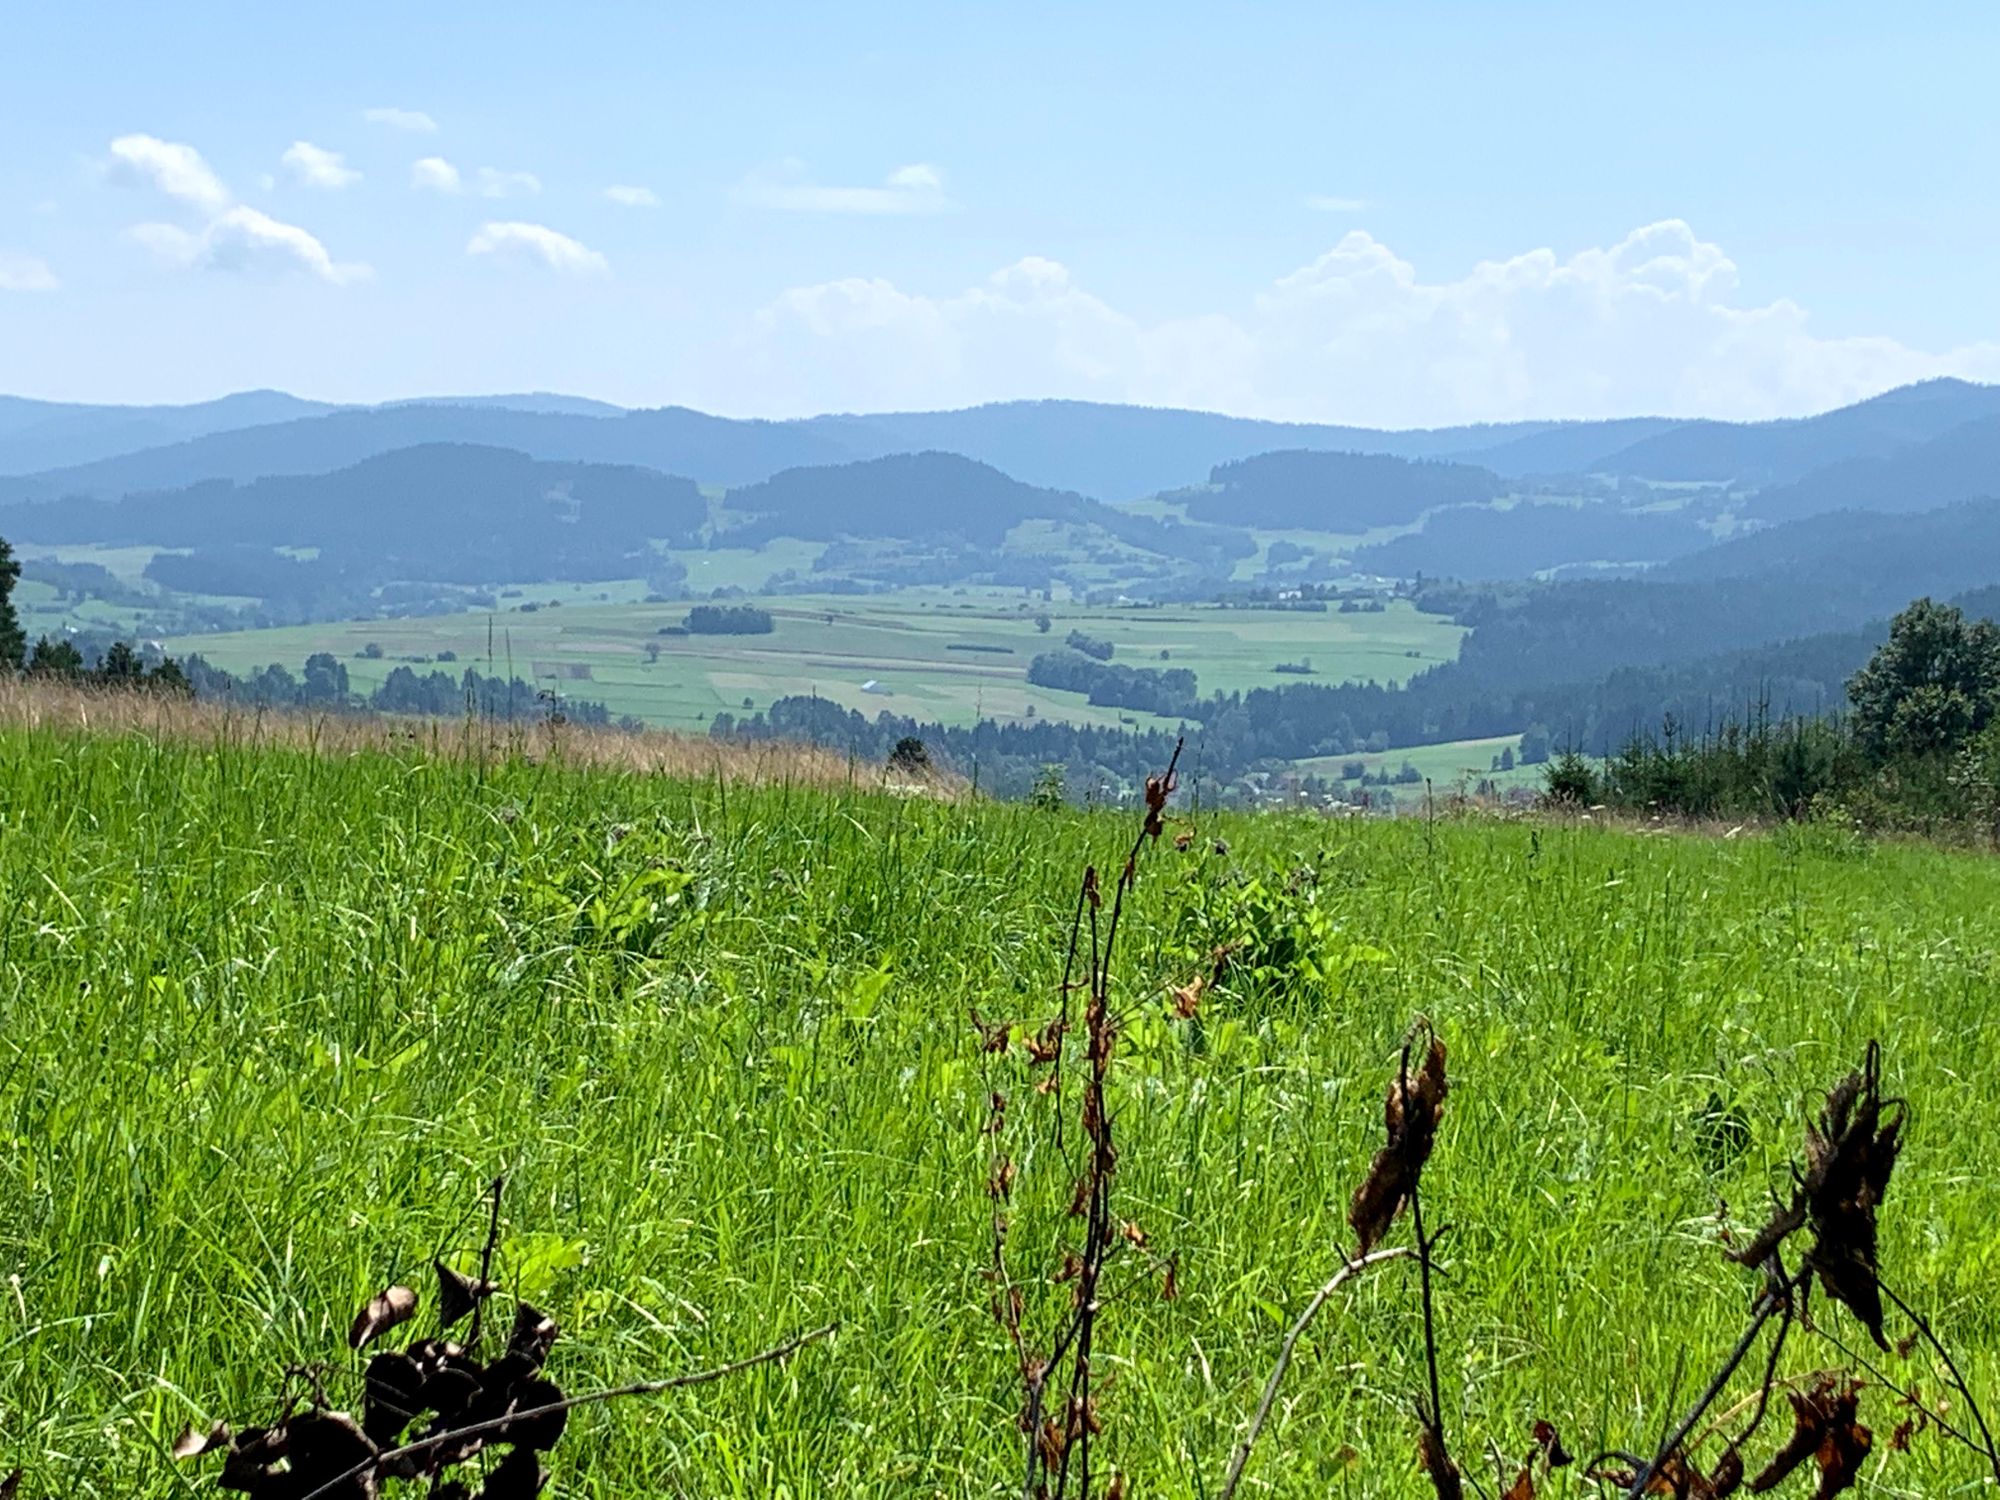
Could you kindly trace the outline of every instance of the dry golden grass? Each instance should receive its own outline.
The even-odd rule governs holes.
[[[664,731],[630,733],[603,727],[537,721],[496,722],[470,717],[449,720],[287,709],[255,709],[161,692],[0,675],[0,728],[62,734],[135,735],[170,743],[287,748],[332,757],[411,751],[445,760],[553,762],[576,767],[687,779],[719,779],[730,783],[803,785],[847,789],[879,787],[908,794],[953,797],[962,790],[954,778],[933,774],[920,783],[831,749],[797,742],[721,740]]]

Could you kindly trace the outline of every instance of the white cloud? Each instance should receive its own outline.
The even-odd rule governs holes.
[[[1367,201],[1359,198],[1319,194],[1308,194],[1303,200],[1304,206],[1316,212],[1339,214],[1363,213],[1369,206]]]
[[[379,107],[364,110],[362,118],[368,122],[388,126],[401,130],[416,133],[434,133],[439,129],[436,120],[426,112],[392,107]]]
[[[734,195],[739,202],[765,208],[797,212],[869,215],[915,215],[942,212],[954,206],[944,192],[944,177],[938,168],[921,162],[900,167],[891,172],[880,187],[823,186],[807,181],[802,163],[785,162],[774,169],[753,173],[738,185]]]
[[[1206,407],[1265,417],[1407,425],[1498,419],[1627,415],[1638,412],[1756,418],[1817,411],[1930,375],[2000,380],[2000,343],[1970,344],[1934,354],[1884,338],[1820,337],[1796,302],[1742,303],[1733,261],[1678,220],[1637,228],[1615,244],[1562,257],[1547,248],[1477,265],[1457,278],[1430,281],[1371,234],[1352,230],[1320,258],[1274,281],[1234,310],[1147,321],[1114,307],[1053,261],[1029,257],[962,292],[935,297],[866,278],[787,290],[756,317],[746,353],[761,406],[788,410],[953,405],[1008,397],[1065,396]]]
[[[648,187],[627,185],[613,185],[604,189],[604,197],[615,204],[631,208],[658,207],[661,201],[656,193]]]
[[[336,262],[320,240],[302,227],[284,223],[257,209],[233,204],[230,192],[193,147],[142,135],[127,135],[110,143],[112,175],[152,184],[160,193],[197,212],[199,228],[168,222],[148,222],[131,227],[129,236],[171,265],[229,270],[301,270],[328,283],[343,284],[367,277],[371,269],[359,263]],[[285,154],[285,163],[296,171],[346,171],[338,156],[300,142]]]
[[[434,156],[420,159],[413,164],[411,174],[411,186],[416,189],[452,194],[463,192],[463,181],[458,169],[446,159]]]
[[[541,191],[542,184],[534,174],[522,171],[503,171],[489,167],[481,167],[477,175],[477,189],[481,196],[492,198],[503,198],[517,195],[532,195]]]
[[[42,292],[56,290],[60,283],[47,263],[38,257],[22,253],[0,250],[0,292]]]
[[[484,197],[499,198],[538,193],[543,185],[533,173],[501,170],[490,167],[479,168],[473,175],[470,185],[457,167],[445,158],[433,156],[419,159],[412,165],[411,182],[412,188],[456,195],[471,190]]]
[[[214,217],[199,232],[159,222],[137,224],[129,232],[134,239],[167,263],[184,267],[240,271],[302,271],[337,286],[366,278],[372,271],[364,264],[335,262],[322,242],[307,230],[277,220],[259,210],[239,204]]]
[[[304,141],[297,141],[282,155],[281,162],[298,181],[313,187],[327,189],[340,189],[360,181],[362,173],[346,166],[343,155]]]
[[[162,193],[205,210],[216,212],[226,206],[231,195],[193,146],[167,142],[147,134],[130,134],[114,139],[110,146],[110,175],[129,183],[149,184]]]
[[[469,241],[466,252],[471,255],[509,255],[537,262],[557,272],[576,275],[600,275],[608,273],[609,265],[605,257],[573,238],[542,225],[515,221],[486,223]]]

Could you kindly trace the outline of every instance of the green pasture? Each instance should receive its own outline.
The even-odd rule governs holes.
[[[1116,661],[1144,667],[1188,667],[1205,693],[1305,681],[1398,680],[1455,655],[1462,628],[1396,600],[1385,612],[1349,614],[1189,607],[1100,608],[1045,603],[1016,591],[910,590],[875,596],[780,596],[760,601],[776,616],[776,630],[763,636],[662,636],[659,631],[686,618],[687,603],[651,604],[603,585],[578,585],[502,599],[500,612],[325,624],[175,638],[169,646],[235,672],[278,662],[296,672],[308,655],[325,650],[345,660],[355,687],[370,689],[399,664],[431,671],[441,650],[456,653],[456,665],[531,676],[662,727],[699,728],[719,712],[744,713],[790,694],[816,694],[871,715],[886,710],[936,722],[1023,721],[1031,715],[1093,724],[1152,723],[1150,716],[1090,705],[1083,695],[1032,686],[1025,675],[1035,653],[1058,648],[1071,629],[1113,643]],[[1276,674],[1276,664],[1304,660],[1315,669],[1311,679]],[[360,655],[370,643],[383,649],[380,660]],[[1042,613],[1052,621],[1046,634],[1035,623]]]
[[[289,1366],[319,1365],[330,1400],[358,1399],[348,1319],[386,1281],[427,1288],[435,1251],[470,1266],[483,1183],[510,1173],[497,1279],[564,1325],[550,1375],[571,1392],[692,1371],[839,1319],[838,1339],[727,1381],[575,1412],[552,1460],[556,1496],[957,1497],[1019,1494],[1016,1357],[991,1317],[990,1093],[1009,1098],[1001,1146],[1017,1164],[1007,1251],[1038,1342],[1067,1314],[1071,1192],[1075,1087],[1045,1097],[1018,1052],[989,1056],[967,1017],[1036,1026],[1053,1015],[1081,869],[1118,869],[1134,817],[579,772],[555,760],[490,765],[60,736],[0,728],[0,1470],[22,1466],[22,1494],[157,1500],[211,1491],[213,1468],[177,1468],[164,1450],[184,1425],[272,1416]],[[1411,1017],[1427,1015],[1449,1048],[1451,1091],[1423,1193],[1441,1242],[1439,1375],[1452,1447],[1485,1494],[1546,1418],[1574,1454],[1650,1446],[1722,1363],[1759,1283],[1721,1253],[1762,1218],[1820,1094],[1877,1039],[1911,1124],[1881,1218],[1883,1275],[1932,1319],[1990,1409],[2000,1405],[2000,863],[1921,847],[1873,847],[1815,828],[1724,842],[1525,822],[1193,815],[1145,855],[1118,949],[1114,1212],[1147,1238],[1116,1260],[1099,1330],[1101,1452],[1143,1497],[1211,1497],[1288,1324],[1340,1259],[1348,1197],[1382,1138],[1382,1093]],[[1412,1404],[1425,1382],[1415,1271],[1400,1264],[1342,1291],[1301,1344],[1242,1495],[1418,1497]],[[1871,1381],[1859,1412],[1877,1436],[1861,1493],[1932,1496],[1980,1492],[1980,1467],[1929,1429],[1894,1453],[1895,1400]],[[1797,1379],[1868,1339],[1824,1298],[1776,1364]],[[1232,964],[1193,1022],[1171,1019],[1165,996],[1229,944]],[[1870,1356],[1935,1398],[1933,1359]],[[1723,1395],[1738,1424],[1761,1348]],[[1789,1425],[1780,1415],[1750,1449],[1753,1472]],[[1572,1466],[1539,1493],[1596,1494]],[[1152,1257],[1174,1257],[1179,1297],[1165,1301]]]

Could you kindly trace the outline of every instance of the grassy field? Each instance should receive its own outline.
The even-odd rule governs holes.
[[[1034,714],[1081,723],[1152,723],[1150,717],[1088,704],[1084,695],[1031,686],[1024,677],[1030,660],[1075,629],[1114,644],[1117,662],[1192,668],[1203,692],[1310,681],[1399,680],[1456,654],[1462,628],[1396,600],[1382,613],[1046,606],[1017,592],[910,590],[882,596],[784,596],[763,601],[778,619],[772,635],[736,637],[661,637],[660,628],[686,618],[687,604],[643,604],[635,583],[622,599],[606,584],[538,589],[502,612],[329,624],[174,639],[168,645],[237,672],[279,661],[295,671],[312,652],[329,651],[346,661],[354,686],[367,691],[402,662],[454,651],[459,666],[479,665],[547,679],[559,668],[587,667],[588,679],[563,678],[563,690],[666,727],[699,727],[721,710],[739,714],[790,694],[816,694],[870,714],[886,709],[928,721],[968,725],[982,717],[1015,722]],[[1272,667],[1305,659],[1315,668],[1312,679],[1278,675]],[[1046,611],[1054,622],[1048,634],[1038,632],[1035,616]],[[383,648],[380,660],[359,655],[370,642]]]
[[[1544,765],[1516,766],[1510,771],[1493,771],[1493,759],[1506,747],[1519,748],[1519,734],[1418,746],[1382,752],[1362,752],[1347,756],[1314,758],[1296,763],[1300,771],[1338,778],[1344,766],[1352,762],[1362,762],[1370,776],[1386,771],[1394,775],[1406,762],[1431,781],[1437,793],[1455,789],[1463,782],[1475,786],[1482,781],[1491,781],[1500,791],[1519,787],[1538,789],[1544,784]]]
[[[369,1292],[479,1242],[465,1216],[492,1172],[511,1171],[501,1277],[565,1324],[552,1374],[570,1390],[677,1373],[839,1318],[838,1341],[721,1384],[576,1413],[554,1459],[560,1496],[954,1497],[1019,1493],[1013,1357],[989,1317],[988,1089],[1012,1096],[1007,1141],[1020,1166],[1010,1251],[1040,1329],[1055,1315],[1069,1173],[1020,1062],[983,1056],[966,1012],[1036,1024],[1052,1013],[1079,868],[1121,860],[1131,816],[913,800],[394,754],[187,746],[4,728],[0,740],[0,1465],[26,1468],[24,1495],[163,1497],[191,1492],[162,1449],[185,1423],[269,1415],[284,1364],[330,1360],[333,1395],[355,1397],[345,1324]],[[2000,864],[1813,833],[1721,841],[1490,821],[1355,823],[1201,815],[1147,855],[1117,976],[1129,1014],[1114,1076],[1118,1210],[1179,1261],[1177,1301],[1140,1275],[1102,1316],[1104,1446],[1141,1496],[1210,1496],[1290,1318],[1336,1262],[1347,1197],[1381,1138],[1381,1092],[1411,1015],[1428,1014],[1449,1046],[1453,1088],[1424,1194],[1450,1269],[1439,1285],[1445,1411],[1461,1461],[1487,1483],[1486,1440],[1519,1455],[1535,1418],[1554,1419],[1572,1451],[1648,1446],[1735,1339],[1755,1280],[1718,1255],[1719,1203],[1740,1228],[1758,1218],[1820,1090],[1878,1037],[1914,1122],[1882,1221],[1885,1274],[1932,1315],[1992,1404],[1999,1400]],[[1304,1341],[1243,1494],[1417,1496],[1410,1407],[1424,1380],[1413,1272],[1403,1265],[1355,1285]],[[1880,1474],[1876,1493],[1936,1495],[1978,1488],[1975,1464],[1924,1432]],[[1163,992],[1222,939],[1250,944],[1194,1024],[1167,1019]],[[1823,1337],[1793,1335],[1779,1369],[1790,1376],[1839,1359]],[[1872,1389],[1861,1404],[1882,1456],[1899,1414]],[[1745,1130],[1726,1150],[1707,1127],[1720,1109]],[[1846,1313],[1818,1305],[1821,1326],[1852,1339]],[[1569,1469],[1543,1493],[1593,1494]],[[1899,1370],[1936,1389],[1922,1356]]]

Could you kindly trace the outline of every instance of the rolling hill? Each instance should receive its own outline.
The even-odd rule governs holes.
[[[252,391],[185,406],[117,406],[56,403],[0,395],[0,473],[27,473],[92,462],[113,455],[168,445],[213,433],[277,423],[331,412],[335,407],[273,391]]]
[[[2000,388],[1950,379],[1938,379],[1903,387],[1834,411],[1800,419],[1749,423],[1689,422],[1642,439],[1601,461],[1609,472],[1662,481],[1786,483],[1831,464],[1853,459],[1877,458],[1936,438],[1966,424],[2000,415]]]
[[[105,542],[177,548],[319,548],[322,561],[332,558],[420,579],[477,582],[629,575],[644,568],[647,538],[682,536],[706,520],[707,504],[693,482],[636,467],[542,462],[510,450],[432,443],[381,455],[327,475],[271,476],[240,484],[224,479],[109,501],[73,500],[0,509],[0,535],[36,543]]]
[[[226,432],[25,478],[0,481],[0,499],[33,500],[80,494],[103,497],[183,487],[214,478],[242,483],[272,475],[326,474],[396,450],[441,442],[516,450],[537,460],[641,466],[721,484],[744,484],[790,466],[839,461],[851,455],[802,426],[763,422],[739,422],[674,407],[607,417],[564,411],[521,411],[497,406],[415,404],[339,411],[320,416]]]
[[[1216,466],[1209,475],[1211,489],[1189,492],[1186,511],[1192,519],[1242,526],[1307,529],[1352,533],[1383,525],[1407,524],[1433,508],[1480,504],[1500,497],[1508,488],[1498,475],[1482,468],[1439,460],[1414,461],[1390,455],[1289,450],[1265,453]]]
[[[2000,500],[1975,500],[1902,515],[1850,510],[1817,515],[1744,536],[1669,562],[1651,575],[1667,581],[1712,582],[1727,580],[1766,581],[1776,587],[1809,589],[1835,596],[1869,612],[1890,612],[1920,595],[1944,596],[2000,583]]]

